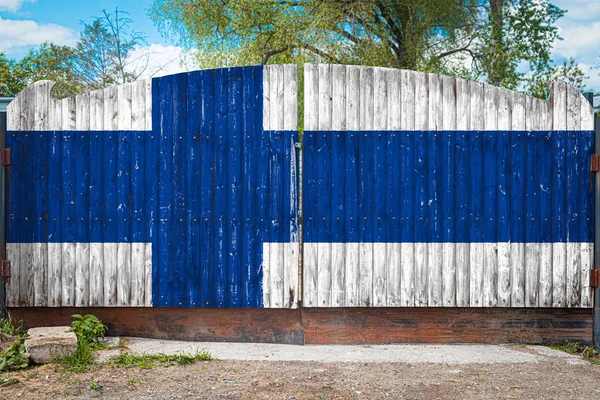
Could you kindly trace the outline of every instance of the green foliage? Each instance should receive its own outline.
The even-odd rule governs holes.
[[[194,363],[197,361],[208,361],[213,359],[211,355],[208,352],[204,351],[194,355],[188,354],[167,355],[162,353],[150,355],[137,356],[127,353],[123,353],[110,359],[115,367],[131,367],[135,366],[144,369],[150,369],[155,368],[157,364],[166,367],[174,365],[189,365]]]
[[[0,319],[0,334],[8,336],[25,336],[26,332],[23,327],[23,322],[22,320],[15,324],[12,319],[9,312],[6,318]]]
[[[5,387],[10,386],[19,382],[19,380],[15,378],[9,377],[4,377],[0,376],[0,387]]]
[[[575,87],[578,91],[583,92],[585,91],[585,81],[587,78],[584,72],[578,66],[573,58],[570,58],[569,61],[565,61],[562,65],[556,67],[549,71],[544,71],[540,73],[533,74],[528,78],[526,83],[528,92],[532,95],[539,98],[547,99],[549,95],[547,84],[550,81],[561,81],[569,84]]]
[[[93,381],[91,382],[90,383],[90,389],[96,391],[102,388],[102,385],[100,383]]]
[[[593,364],[600,365],[600,353],[596,352],[592,346],[585,345],[581,343],[577,342],[573,342],[566,340],[565,342],[551,345],[549,347],[554,349],[563,351],[570,354],[575,354],[580,355],[587,361]]]
[[[78,343],[94,344],[99,343],[99,339],[103,339],[105,334],[108,329],[96,316],[90,314],[83,316],[79,314],[75,314],[71,316],[75,319],[71,324],[71,327],[69,331],[73,332],[77,335]]]
[[[0,353],[0,371],[12,371],[27,368],[29,364],[29,354],[25,350],[24,342],[25,338],[21,337],[16,340],[13,343],[9,348]]]

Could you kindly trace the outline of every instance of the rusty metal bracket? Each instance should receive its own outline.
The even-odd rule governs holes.
[[[4,149],[0,149],[0,164],[4,166],[9,166],[11,163],[11,155],[10,148],[2,148]]]
[[[10,261],[8,260],[1,260],[0,263],[0,277],[9,278],[10,278]]]
[[[596,268],[591,270],[590,278],[590,286],[594,288],[599,288],[600,286],[600,268]]]

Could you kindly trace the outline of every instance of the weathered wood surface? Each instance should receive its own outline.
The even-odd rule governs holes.
[[[68,325],[74,313],[94,314],[107,324],[111,335],[150,337],[154,338],[205,341],[223,341],[301,344],[375,344],[398,343],[514,343],[547,344],[569,340],[591,344],[592,338],[592,312],[588,309],[516,308],[424,308],[420,307],[388,308],[306,308],[302,310],[252,309],[181,309],[149,308],[78,308],[68,307],[56,309],[51,313],[39,307],[9,308],[12,317],[17,320],[23,320],[26,328],[37,326]]]
[[[589,103],[572,87],[558,81],[550,84],[550,100],[544,101],[481,83],[431,74],[382,68],[315,64],[306,64],[305,69],[305,185],[304,306],[312,307],[446,306],[451,307],[591,307],[589,275],[593,245],[590,234],[589,181],[586,166],[589,161],[593,115]]]

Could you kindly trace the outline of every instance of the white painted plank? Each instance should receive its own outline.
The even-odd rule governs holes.
[[[305,98],[304,107],[304,116],[305,132],[310,131],[314,131],[318,129],[319,105],[318,99],[319,91],[319,79],[317,66],[313,64],[304,64],[304,94]],[[317,246],[309,243],[305,243],[303,257],[303,305],[309,307],[316,307],[318,303],[317,293],[318,289],[318,259]]]
[[[332,127],[332,97],[333,83],[331,73],[331,65],[319,64],[318,68],[319,90],[318,94],[319,114],[318,127],[319,131],[330,131]],[[331,243],[322,243],[320,242],[317,247],[318,257],[318,303],[319,307],[330,307],[332,304],[331,290],[332,286],[332,248]],[[327,200],[328,209],[319,211],[319,218],[323,217],[323,224],[331,225],[331,199]],[[322,170],[323,175],[331,174],[331,170]],[[328,133],[320,133],[325,137]],[[327,152],[324,157],[331,156]],[[318,151],[324,151],[322,148]]]
[[[284,73],[284,102],[283,100],[284,108],[284,122],[283,130],[297,130],[298,126],[298,103],[297,80],[298,74],[297,65],[283,65]]]
[[[50,242],[47,246],[48,250],[48,305],[51,307],[59,307],[62,303],[62,243]],[[60,160],[61,148],[60,133],[56,131],[62,131],[62,101],[53,101],[50,128],[53,132],[49,144],[50,160]],[[62,187],[49,187],[49,196],[55,196],[62,191]],[[49,223],[54,223],[58,217],[57,215],[49,215]],[[49,237],[49,240],[56,240],[56,238]]]
[[[386,262],[388,261],[386,243],[373,243],[373,290],[372,305],[376,307],[381,307],[386,305],[387,295],[386,296],[387,276]],[[387,73],[386,69],[380,68],[373,68],[374,99],[373,122],[375,131],[387,131],[388,112]],[[382,154],[386,154],[386,149],[378,147],[378,142],[374,142],[375,150],[374,154],[380,154],[374,158],[375,167],[378,171],[377,162],[385,169],[385,162],[380,159]],[[385,206],[385,194],[374,194],[374,202],[383,201]],[[380,176],[375,178],[385,181],[385,176]],[[381,216],[374,216],[378,219],[373,223],[378,225],[378,221]],[[381,138],[381,133],[376,134]]]
[[[99,242],[97,243],[90,243],[89,248],[89,291],[90,295],[89,306],[100,306],[104,305],[104,289],[103,285],[104,281],[103,243]],[[103,140],[98,131],[104,131],[104,90],[97,90],[90,93],[89,103],[90,109],[90,115],[89,130],[96,131],[90,139],[93,141],[99,141]],[[89,157],[99,157],[91,152]],[[91,184],[90,182],[90,190],[92,189]]]
[[[104,300],[104,306],[114,306],[118,305],[117,292],[117,246],[109,246],[105,244],[103,247],[103,266],[104,272],[103,276]],[[118,90],[117,85],[104,90],[104,96],[103,109],[104,119],[103,124],[105,130],[114,131],[119,128],[118,121]],[[112,161],[117,163],[117,160]]]
[[[388,298],[393,306],[406,306],[411,307],[415,305],[416,270],[415,257],[415,244],[411,242],[407,243],[399,243],[394,245],[391,253],[390,266],[390,280],[394,283],[388,286]],[[406,131],[414,129],[415,115],[415,77],[412,71],[399,71],[398,82],[399,99],[400,104],[396,106],[395,102],[391,103],[392,111],[400,116],[392,118],[392,123],[396,124],[399,118],[399,123],[398,130]],[[412,223],[410,219],[405,223]],[[394,83],[391,87],[397,87]],[[395,93],[392,98],[396,96]]]
[[[345,66],[339,65],[331,65],[332,92],[331,129],[335,131],[344,131],[346,128],[346,70]],[[346,247],[341,243],[333,243],[331,246],[331,266],[332,270],[331,277],[331,305],[334,307],[341,307],[345,305],[345,254]],[[336,173],[343,173],[344,169],[343,165],[335,165],[332,160],[332,176]],[[333,190],[342,190],[341,204],[332,204],[332,208],[343,207],[343,202],[344,188],[335,188],[334,186]],[[339,141],[341,133],[338,132],[333,140]],[[335,225],[336,221],[333,220],[330,222]]]
[[[270,243],[266,242],[262,244],[263,250],[262,269],[263,283],[262,281],[263,295],[263,308],[271,308],[271,279],[270,268],[271,266],[269,258],[270,258]]]
[[[344,245],[345,255],[345,288],[344,305],[347,307],[355,307],[360,305],[359,294],[360,283],[359,247],[358,243],[347,243]],[[351,130],[359,129],[360,88],[360,71],[359,67],[350,66],[345,68],[346,96],[345,109],[346,129]],[[351,158],[345,162],[352,162],[358,169],[358,159],[347,150],[346,156]],[[346,205],[358,202],[356,198],[352,198],[346,192]]]
[[[14,275],[17,271],[20,271],[20,243],[6,243],[6,247],[7,257],[11,264],[11,271],[14,276],[6,282],[6,307],[15,307],[19,306],[19,288],[20,280],[18,276]],[[15,127],[18,125],[13,125],[11,126]]]
[[[499,168],[497,177],[498,181],[497,198],[497,217],[498,223],[510,224],[510,199],[509,195],[510,181],[510,143],[507,131],[511,131],[511,105],[512,97],[508,91],[502,90],[498,90],[497,125],[500,136],[497,141],[508,140],[509,145],[505,148],[507,160],[498,160],[498,164],[502,163],[507,168]],[[511,266],[510,261],[511,249],[510,238],[508,242],[499,242],[497,255],[498,263],[498,297],[497,302],[498,306],[509,307],[511,303]],[[506,210],[506,213],[500,214],[501,210]]]
[[[428,287],[429,291],[428,302],[428,306],[441,306],[443,303],[443,278],[442,274],[443,268],[443,248],[442,243],[436,242],[432,242],[428,244],[427,254],[428,266]],[[442,223],[442,204],[441,206],[442,181],[445,168],[435,163],[428,163],[429,179],[430,180],[428,198],[430,223],[435,224],[434,231],[441,233]],[[428,119],[429,131],[441,131],[443,128],[443,85],[442,78],[438,75],[432,74],[428,74],[429,100],[428,109]],[[436,132],[434,135],[435,140],[439,141],[441,132]]]
[[[456,306],[456,243],[443,242],[442,249],[443,254],[442,259],[442,305],[449,307]],[[448,140],[451,140],[455,133],[450,131],[455,131],[457,122],[456,85],[455,79],[450,77],[444,76],[442,79],[442,106],[443,112],[442,121],[443,135],[447,136]],[[447,180],[449,171],[456,170],[454,159],[455,155],[455,141],[454,146],[448,151],[450,158],[446,160],[441,172],[444,176],[440,181]],[[451,232],[455,232],[456,221],[452,220],[451,216],[442,215],[441,222],[442,227],[446,226]],[[445,204],[440,208],[444,209],[448,206],[447,202],[451,204],[451,209],[456,211],[456,193],[452,193],[451,197],[447,198],[445,192],[442,200]],[[447,183],[450,188],[456,181]]]
[[[484,306],[484,299],[483,295],[484,289],[484,261],[483,246],[480,246],[476,243],[471,243],[469,247],[470,302],[470,306],[475,307],[480,307]],[[480,131],[484,129],[483,118],[484,120],[484,84],[471,81],[469,84],[469,90],[471,94],[470,103],[470,108],[469,129],[473,131]],[[476,134],[476,139],[480,140],[480,134]],[[473,199],[474,202],[480,199]],[[480,212],[483,210],[477,210]]]
[[[542,243],[540,253],[540,262],[539,291],[538,307],[552,307],[553,289],[553,243]],[[552,105],[548,101],[535,100],[538,105],[536,106],[538,110],[538,116],[537,125],[539,130],[543,130],[552,131]],[[540,220],[542,217],[540,214]]]
[[[567,86],[566,105],[566,149],[567,155],[566,160],[566,169],[565,173],[567,192],[570,193],[577,192],[577,182],[580,182],[580,173],[575,167],[571,173],[572,156],[580,154],[580,150],[577,145],[578,141],[576,136],[581,128],[581,100],[586,101],[573,86]],[[574,246],[567,244],[566,263],[566,307],[579,307],[581,299],[581,251],[580,246]],[[571,243],[573,237],[577,235],[578,228],[578,224],[582,222],[582,217],[573,212],[573,208],[577,209],[576,204],[579,199],[579,194],[575,199],[571,195],[567,195],[567,201],[565,205],[567,215],[565,216],[567,229],[567,241]]]
[[[552,243],[552,307],[566,307],[567,277],[567,264],[566,243]],[[567,116],[567,87],[565,83],[559,82],[553,82],[551,91],[552,107],[553,135],[562,136],[567,127],[566,114]],[[555,159],[553,163],[555,168],[553,168],[553,177],[559,173],[564,181],[567,175],[565,170],[560,171],[556,169],[557,164]],[[555,150],[553,156],[557,157],[557,149],[566,163],[565,147],[556,148],[557,144],[555,144]],[[559,195],[554,188],[553,198]],[[562,209],[559,214],[563,215],[566,209]],[[554,208],[558,206],[553,203],[553,213],[555,212]],[[563,219],[563,224],[567,222]],[[555,224],[559,221],[553,221]]]
[[[483,297],[484,306],[496,306],[498,299],[497,293],[498,289],[498,263],[497,244],[484,245]],[[497,131],[498,105],[499,89],[489,85],[485,85],[484,94],[484,129],[487,131]],[[486,153],[484,145],[484,158]],[[484,209],[487,207],[484,201]],[[484,188],[484,191],[488,189]]]
[[[374,130],[374,83],[373,85],[374,74],[373,67],[360,68],[360,84],[359,127],[361,131]],[[373,243],[359,243],[359,306],[373,306]],[[369,218],[366,216],[359,216],[359,218]]]
[[[34,272],[34,294],[33,305],[38,306],[48,306],[48,282],[48,246],[44,237],[41,243],[35,243],[33,246],[33,263],[30,267]],[[42,81],[38,83],[35,100],[35,113],[34,130],[39,131],[48,131],[50,128],[50,105],[51,103],[50,92],[52,85],[50,81]],[[48,196],[48,192],[46,191],[40,193],[38,183],[48,170],[44,165],[41,170],[34,171],[35,179],[35,199],[42,199]],[[36,210],[35,215],[31,217],[43,221],[45,216],[40,215],[41,210]],[[38,136],[41,141],[47,133],[34,133],[30,134]],[[48,180],[46,175],[46,183]]]
[[[89,277],[90,261],[89,243],[75,243],[75,304],[78,306],[88,306],[90,297]],[[75,122],[77,131],[89,131],[90,125],[90,94],[86,93],[77,96],[75,100],[76,102],[76,120]],[[76,171],[75,182],[80,183],[77,181],[81,179],[84,175],[83,171]],[[79,186],[77,183],[75,194],[76,200],[79,196],[78,188]],[[76,218],[84,218],[76,214]],[[87,135],[78,133],[77,135],[85,135],[87,140]],[[75,140],[75,134],[71,137]]]
[[[145,275],[144,280],[145,284],[144,295],[144,306],[152,306],[152,249],[153,243],[151,241],[145,245],[144,258],[144,265]],[[152,131],[152,79],[145,80],[146,86],[146,100],[145,104],[146,110],[146,117],[145,122],[147,131]],[[150,239],[152,238],[153,232],[150,232]]]
[[[456,255],[455,254],[456,283],[456,305],[460,307],[468,306],[470,301],[470,276],[469,271],[470,251],[470,245],[467,243],[455,243]],[[464,131],[469,130],[469,124],[471,108],[470,101],[470,93],[468,81],[461,79],[456,79],[456,123],[457,135],[461,135],[461,138],[466,140]],[[456,170],[456,180],[467,182],[470,172],[467,166]],[[466,202],[463,204],[459,204],[457,199],[457,207],[464,207],[468,210],[468,205],[469,201],[466,197]],[[455,224],[466,224],[467,222],[463,220],[458,220]]]
[[[427,131],[429,126],[428,109],[429,98],[428,77],[425,73],[413,73],[408,70],[407,74],[414,77],[414,108],[412,108],[406,103],[411,101],[411,95],[404,96],[404,87],[410,88],[410,84],[403,87],[403,104],[409,113],[405,119],[403,114],[403,121],[406,121],[407,129],[412,125],[416,131]],[[414,284],[415,302],[415,306],[427,306],[429,302],[428,273],[428,243],[414,243],[414,250],[415,282]],[[420,136],[424,133],[418,133]]]
[[[526,276],[525,243],[511,243],[511,250],[510,266],[511,272],[511,307],[523,307],[527,304],[525,295],[526,291]],[[511,116],[511,131],[516,131],[523,143],[524,143],[523,133],[526,129],[525,120],[525,96],[515,92],[511,94],[512,113]],[[520,207],[521,213],[517,215],[511,215],[510,221],[514,224],[519,224],[511,227],[511,233],[520,230],[524,230],[525,216],[523,207]],[[511,184],[516,181],[521,185],[525,185],[526,177],[514,171]],[[516,160],[512,159],[516,162],[520,162],[520,165],[526,165],[526,160]],[[525,146],[523,144],[523,152],[526,154]],[[537,270],[537,263],[532,267]]]

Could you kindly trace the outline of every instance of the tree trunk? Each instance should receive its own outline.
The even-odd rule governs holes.
[[[490,0],[491,36],[491,40],[490,45],[491,49],[488,76],[489,83],[496,86],[500,86],[502,73],[501,69],[503,64],[502,60],[504,55],[503,44],[503,16],[504,0]]]

